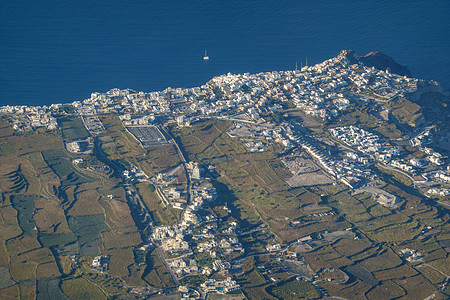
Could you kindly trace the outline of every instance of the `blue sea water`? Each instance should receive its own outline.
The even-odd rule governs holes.
[[[352,49],[361,55],[371,51],[381,51],[391,56],[399,63],[408,66],[415,77],[438,80],[446,88],[450,88],[450,1],[382,0],[374,1],[318,0],[302,1],[286,0],[170,1],[120,1],[116,0],[80,1],[68,0],[60,1],[0,0],[0,105],[13,104],[40,105],[86,99],[95,91],[103,92],[116,87],[147,91],[161,90],[167,87],[189,87],[202,85],[214,76],[222,74],[294,69],[296,62],[313,64],[335,56],[342,49]],[[202,58],[206,48],[212,60],[205,62]]]

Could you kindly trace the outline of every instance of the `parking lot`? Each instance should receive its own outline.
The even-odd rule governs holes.
[[[155,126],[127,126],[126,129],[140,142],[143,147],[155,147],[169,144],[169,143],[160,129]]]

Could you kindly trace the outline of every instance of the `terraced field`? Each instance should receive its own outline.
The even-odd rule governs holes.
[[[0,121],[0,130],[3,149],[11,149],[0,153],[0,161],[2,168],[0,172],[0,272],[1,279],[0,298],[20,298],[59,299],[78,297],[82,294],[98,297],[107,297],[92,281],[76,278],[84,272],[82,266],[101,253],[109,254],[112,262],[111,272],[120,276],[129,275],[127,267],[134,264],[132,247],[141,243],[140,235],[131,217],[131,213],[125,201],[125,192],[118,184],[117,179],[104,175],[83,172],[72,164],[73,156],[64,150],[63,141],[57,133],[23,134],[12,134],[6,122]],[[67,141],[87,136],[78,118],[60,119],[62,127],[62,135]],[[116,197],[109,200],[106,196],[113,193]],[[130,259],[124,260],[124,253],[129,253]],[[67,276],[61,281],[62,273]]]
[[[220,175],[216,182],[219,198],[232,208],[232,215],[241,222],[243,232],[251,230],[264,223],[271,230],[260,235],[242,235],[242,242],[248,254],[258,253],[263,245],[275,238],[282,243],[288,243],[309,235],[317,239],[311,244],[312,251],[298,253],[311,267],[314,272],[330,269],[341,269],[351,277],[345,284],[322,281],[317,284],[328,293],[350,299],[381,299],[390,298],[409,299],[433,294],[444,280],[425,267],[422,272],[399,257],[398,252],[404,248],[416,249],[430,259],[434,267],[448,273],[445,267],[448,253],[438,243],[434,242],[435,236],[421,235],[428,225],[448,233],[448,215],[427,204],[422,198],[389,174],[382,175],[386,180],[384,189],[399,198],[401,202],[397,209],[389,209],[380,205],[368,194],[353,194],[346,186],[326,184],[291,189],[284,181],[287,172],[280,163],[276,152],[248,153],[238,140],[230,138],[226,133],[226,122],[208,121],[196,124],[188,129],[173,129],[172,133],[183,146],[187,156],[201,163],[213,163]],[[251,299],[268,298],[284,291],[275,289],[275,285],[260,280],[256,270],[249,269],[239,280],[243,285],[246,296]],[[316,240],[326,232],[338,231],[352,228],[357,237]],[[325,217],[305,217],[321,211],[319,207],[327,205],[338,215]]]
[[[239,139],[230,137],[226,132],[233,124],[224,121],[208,120],[195,123],[190,127],[170,127],[166,129],[177,142],[186,157],[201,164],[213,164],[218,175],[211,180],[219,196],[211,208],[218,217],[239,222],[239,240],[245,249],[241,274],[234,276],[248,299],[302,298],[313,299],[320,297],[319,291],[349,299],[424,298],[435,293],[437,298],[446,296],[438,291],[449,272],[450,225],[448,213],[430,204],[400,177],[374,168],[383,188],[401,201],[396,209],[380,206],[368,193],[355,194],[344,185],[326,183],[295,187],[285,184],[290,175],[280,158],[287,155],[281,147],[268,147],[266,152],[249,152]],[[91,156],[75,156],[64,149],[64,142],[86,136],[78,118],[59,118],[62,133],[12,133],[6,121],[0,123],[0,298],[76,298],[85,297],[98,299],[116,297],[127,291],[127,285],[146,286],[154,288],[171,288],[175,286],[155,249],[139,250],[142,240],[126,198],[126,193],[117,174],[100,174],[76,167],[72,161],[76,158],[83,158],[94,163],[105,158],[120,166],[137,166],[151,176],[179,165],[181,161],[172,145],[145,149],[128,134],[118,119],[113,117],[101,118],[106,130],[98,139],[97,148]],[[171,224],[179,218],[179,211],[164,207],[149,183],[140,182],[135,185],[140,198],[147,206],[155,225]],[[303,267],[278,263],[276,254],[267,254],[266,246],[275,242],[286,248],[285,255],[295,255]],[[90,268],[93,257],[102,254],[110,257],[108,274],[99,274]],[[422,261],[411,263],[400,257],[399,252],[405,248],[415,249],[423,255]],[[323,275],[316,285],[297,279],[303,269]],[[339,281],[327,280],[325,274],[346,274],[347,279]],[[369,124],[371,116],[365,111],[358,111],[359,122]],[[203,277],[198,274],[184,280],[190,284],[198,284]],[[310,241],[303,243],[296,241],[302,238]],[[224,205],[231,210],[230,214],[224,210]]]

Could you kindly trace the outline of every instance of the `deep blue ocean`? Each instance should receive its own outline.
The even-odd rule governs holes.
[[[307,1],[267,0],[151,1],[84,1],[62,0],[54,1],[0,0],[0,105],[13,104],[40,105],[86,99],[95,91],[104,92],[112,88],[129,88],[140,91],[154,91],[172,87],[190,87],[202,85],[214,76],[222,74],[294,69],[297,61],[299,67],[307,58],[310,65],[337,55],[341,49],[352,49],[361,55],[371,51],[381,51],[393,57],[398,63],[408,66],[415,77],[438,80],[445,89],[450,88],[450,1],[380,0],[376,1],[314,0]],[[211,59],[205,63],[202,58],[206,48]]]

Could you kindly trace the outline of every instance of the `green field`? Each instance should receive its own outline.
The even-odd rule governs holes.
[[[34,202],[37,197],[36,195],[17,195],[10,198],[13,206],[18,212],[18,217],[19,225],[23,231],[24,234],[29,235],[36,235],[37,233],[36,229],[36,225],[33,218],[35,210],[35,206]]]
[[[39,235],[39,241],[41,242],[44,247],[48,247],[48,248],[56,246],[64,246],[64,245],[72,243],[76,241],[76,236],[72,233],[57,233],[55,234],[47,234]]]
[[[170,275],[164,266],[161,260],[158,255],[157,250],[153,250],[148,252],[146,258],[146,267],[142,274],[141,278],[150,285],[157,288],[164,288],[173,287],[174,284]]]
[[[416,190],[410,177],[378,165],[369,166],[375,185],[398,198],[397,208],[387,208],[376,202],[374,196],[366,192],[357,194],[342,183],[318,184],[294,188],[284,182],[292,175],[281,159],[292,154],[308,160],[308,154],[302,149],[288,149],[269,139],[255,137],[235,138],[226,133],[235,125],[230,121],[200,119],[183,128],[166,119],[165,132],[176,141],[186,161],[195,161],[205,168],[212,164],[216,171],[209,180],[217,192],[217,200],[200,210],[201,214],[211,213],[217,218],[194,225],[186,236],[200,269],[219,259],[240,265],[228,273],[218,271],[207,277],[199,272],[180,279],[182,284],[197,287],[208,278],[220,280],[230,276],[240,284],[242,293],[249,299],[316,299],[322,297],[318,287],[327,294],[348,299],[424,299],[436,292],[436,299],[445,298],[438,290],[450,272],[448,252],[450,245],[450,215]],[[117,115],[99,116],[106,130],[96,138],[94,155],[78,155],[65,151],[64,143],[89,137],[79,116],[57,115],[60,131],[40,129],[29,132],[14,132],[4,117],[0,122],[0,277],[0,299],[123,299],[132,285],[154,289],[176,289],[173,279],[163,263],[156,248],[149,245],[147,220],[139,220],[139,213],[128,200],[120,170],[107,173],[89,171],[87,167],[113,163],[129,169],[135,166],[151,177],[162,172],[167,173],[182,163],[174,144],[145,149],[128,133]],[[366,103],[352,103],[340,118],[325,120],[290,111],[274,116],[262,111],[265,120],[296,123],[307,134],[314,134],[320,140],[317,144],[332,155],[339,153],[326,131],[329,126],[355,125],[388,138],[403,151],[398,158],[425,157],[425,153],[409,146],[405,136],[423,116],[430,116],[430,112],[405,98],[397,97],[391,101],[379,104],[390,110],[389,122],[380,122],[378,111]],[[182,216],[181,212],[163,204],[153,184],[144,181],[133,183],[140,198],[150,213],[153,226],[175,224]],[[212,225],[210,232],[218,240],[237,237],[246,251],[242,254],[227,254],[216,246],[218,257],[207,251],[201,253],[196,244],[208,240],[202,224]],[[104,274],[91,268],[92,258],[98,255],[108,255],[110,268]],[[407,247],[423,254],[422,261],[410,263],[398,253]],[[250,142],[262,141],[265,152],[251,152],[246,144]],[[175,174],[179,187],[185,187],[187,179],[183,171]],[[266,246],[280,244],[283,250],[267,253]],[[229,234],[225,232],[233,221],[237,221],[236,233]],[[438,101],[431,94],[418,100]],[[83,158],[84,164],[74,165],[74,158]],[[442,129],[435,125],[436,142]],[[315,283],[297,277],[316,278]],[[270,104],[281,102],[270,98],[266,99]],[[295,241],[306,236],[307,243]],[[174,257],[175,253],[164,253],[166,257]],[[347,90],[357,88],[351,84]]]
[[[93,283],[97,285],[102,287],[102,291],[109,297],[107,298],[113,298],[118,296],[124,293],[125,291],[123,287],[123,285],[121,281],[118,277],[110,276],[106,274],[94,273],[85,273],[84,278]]]
[[[306,281],[294,279],[269,288],[270,293],[279,299],[319,299],[321,295],[317,288],[313,286],[310,282]]]
[[[95,285],[87,281],[86,279],[80,277],[71,279],[73,278],[63,280],[61,284],[61,288],[64,294],[70,299],[107,299],[106,295]]]
[[[60,288],[60,283],[62,282],[58,279],[42,279],[37,281],[37,299],[41,300],[50,299],[69,299],[63,293]]]
[[[72,164],[71,160],[67,155],[64,150],[49,150],[42,153],[44,158],[46,162],[53,171],[59,178],[62,185],[74,185],[83,183],[88,182],[93,180],[93,178],[80,173],[75,170]]]
[[[4,267],[0,267],[0,289],[6,288],[14,285],[16,283],[12,279],[8,268]]]
[[[135,185],[139,194],[150,212],[151,217],[155,225],[163,225],[172,224],[178,219],[179,215],[179,209],[178,211],[170,207],[165,207],[162,203],[162,201],[155,190],[154,186],[150,186],[146,183],[139,183]]]
[[[287,173],[274,152],[256,153],[247,153],[240,143],[224,134],[219,121],[199,122],[190,128],[172,128],[172,132],[189,158],[204,163],[213,163],[221,176],[213,183],[218,192],[218,203],[225,204],[231,208],[231,216],[238,220],[244,230],[254,228],[258,225],[266,224],[271,232],[241,235],[240,240],[248,254],[264,251],[264,245],[270,240],[271,234],[280,241],[291,241],[307,235],[314,236],[325,230],[329,232],[345,230],[350,227],[355,227],[360,231],[359,240],[350,239],[354,235],[349,235],[345,238],[334,238],[329,234],[325,234],[323,239],[309,243],[316,249],[302,255],[315,271],[331,268],[341,268],[354,279],[353,283],[340,286],[326,285],[338,295],[351,298],[352,292],[362,296],[369,291],[372,299],[382,295],[402,296],[402,289],[389,280],[396,279],[394,274],[399,270],[404,270],[407,277],[418,274],[405,266],[394,250],[389,248],[392,243],[400,243],[410,240],[422,231],[424,224],[443,225],[443,219],[432,208],[425,205],[421,199],[408,190],[408,183],[400,177],[385,173],[389,180],[384,188],[399,198],[405,204],[395,210],[382,207],[367,193],[354,195],[344,186],[322,186],[292,189],[283,182]],[[259,287],[264,285],[257,275],[257,271],[251,269],[240,277],[245,295],[250,298],[271,298]],[[312,218],[302,218],[315,211],[303,211],[304,207],[324,204],[338,212],[339,216],[328,218],[326,222]],[[367,125],[371,123],[371,117],[364,110],[354,113],[359,116],[359,125]],[[289,223],[293,220],[301,220],[301,225],[292,227]],[[399,136],[399,131],[396,129],[384,135]],[[421,206],[421,209],[410,209]]]
[[[104,231],[108,231],[109,227],[105,223],[105,219],[104,215],[87,215],[85,216],[81,216],[69,217],[68,220],[69,226],[70,228],[77,238],[79,244],[81,256],[95,256],[100,254],[99,250],[102,244],[102,238],[100,233]]]
[[[74,116],[62,116],[64,117],[59,117],[57,120],[60,127],[61,128],[62,136],[66,141],[72,141],[82,139],[89,137],[89,133],[86,130],[84,126],[80,117]]]
[[[345,270],[346,272],[355,278],[356,278],[369,285],[370,285],[374,286],[378,284],[378,282],[372,274],[359,264],[358,264],[347,267]]]

